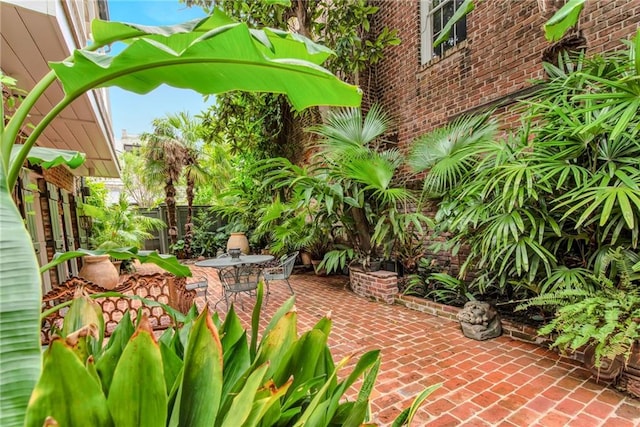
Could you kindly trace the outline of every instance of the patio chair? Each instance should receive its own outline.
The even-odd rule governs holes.
[[[202,276],[198,281],[186,284],[185,289],[189,291],[194,290],[195,290],[197,294],[201,288],[203,291],[205,304],[208,304],[208,298],[207,294],[208,288],[208,280],[206,276]]]
[[[214,308],[223,300],[225,301],[227,310],[229,309],[229,300],[232,296],[235,302],[240,294],[244,293],[250,296],[256,292],[259,282],[263,279],[262,268],[248,265],[233,267],[227,267],[219,271],[219,275],[223,290],[223,297],[215,304]],[[243,302],[241,297],[240,301],[242,310],[244,310]],[[265,299],[265,304],[268,297],[268,293]]]
[[[285,256],[281,258],[281,261],[279,266],[266,269],[263,272],[264,277],[267,287],[267,292],[269,289],[269,281],[277,280],[281,280],[286,282],[289,288],[292,296],[295,293],[291,286],[288,279],[292,273],[295,261],[298,255],[299,251],[296,251],[291,254]]]

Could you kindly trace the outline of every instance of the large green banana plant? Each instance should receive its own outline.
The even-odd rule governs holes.
[[[205,310],[198,316],[194,306],[181,328],[168,330],[157,340],[145,316],[135,328],[128,314],[119,323],[107,345],[102,347],[104,328],[100,306],[86,295],[78,293],[65,317],[61,335],[53,340],[46,352],[43,371],[27,409],[26,426],[58,425],[129,426],[216,426],[225,427],[248,426],[360,426],[368,417],[368,404],[380,363],[379,351],[366,352],[354,365],[351,371],[338,378],[338,371],[343,371],[351,356],[335,364],[327,343],[332,319],[324,317],[310,330],[299,336],[293,296],[279,309],[257,343],[257,332],[263,289],[261,285],[253,314],[252,333],[248,336],[232,306],[223,323]],[[349,402],[343,395],[361,377],[360,388],[356,398]],[[400,416],[397,425],[408,422],[415,411],[416,404]],[[430,387],[419,397],[423,400],[436,387]]]
[[[153,27],[97,20],[92,23],[92,42],[90,46],[75,51],[68,59],[51,65],[52,70],[28,93],[5,125],[4,108],[0,109],[0,310],[0,426],[23,425],[27,404],[42,366],[39,340],[40,280],[34,251],[19,214],[10,197],[22,166],[40,135],[57,115],[74,100],[89,90],[114,85],[140,94],[147,93],[162,84],[192,89],[204,94],[214,94],[233,90],[266,91],[286,94],[295,108],[301,109],[314,105],[358,106],[362,93],[355,87],[344,83],[319,65],[333,52],[300,36],[277,30],[254,30],[217,11],[207,18],[169,27]],[[25,142],[17,149],[13,148],[17,136],[27,123],[31,110],[48,87],[57,80],[63,85],[64,96],[32,130]],[[100,52],[102,48],[119,40],[128,46],[114,57]],[[49,353],[46,364],[54,354],[66,351],[59,342]],[[6,76],[1,76],[3,86],[7,80]]]

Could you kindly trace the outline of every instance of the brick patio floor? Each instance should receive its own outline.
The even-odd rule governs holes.
[[[602,426],[623,427],[640,425],[640,401],[626,396],[593,380],[589,373],[574,362],[558,357],[553,351],[504,337],[482,342],[465,338],[455,322],[398,306],[369,301],[350,292],[347,278],[342,276],[318,277],[310,273],[292,275],[290,281],[295,291],[300,332],[308,330],[326,313],[331,312],[333,327],[329,341],[335,360],[354,352],[359,355],[368,350],[381,349],[382,362],[372,401],[373,421],[387,426],[402,409],[409,406],[414,396],[426,387],[438,383],[443,385],[428,398],[416,416],[414,426]],[[272,281],[269,302],[263,313],[264,324],[289,295],[286,284]],[[209,301],[211,307],[220,297],[220,287],[215,270],[192,266],[193,277],[190,281],[206,275],[209,279]],[[244,312],[238,306],[237,311],[244,322],[248,322],[253,306],[252,298],[244,297]],[[225,309],[224,302],[217,307],[222,316]],[[198,305],[203,308],[204,298],[198,297]]]

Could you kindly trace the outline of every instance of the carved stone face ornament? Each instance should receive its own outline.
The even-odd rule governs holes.
[[[463,309],[458,313],[457,317],[460,322],[463,333],[466,337],[481,341],[497,337],[501,335],[502,331],[500,319],[497,312],[489,303],[478,301],[470,301],[465,304]]]

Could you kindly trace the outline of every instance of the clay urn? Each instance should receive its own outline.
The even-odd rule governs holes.
[[[83,257],[83,266],[79,272],[79,276],[96,284],[106,289],[113,289],[117,287],[119,279],[119,272],[111,261],[109,255],[88,255]]]
[[[249,243],[245,233],[243,232],[236,232],[231,234],[227,243],[227,253],[230,249],[239,248],[243,254],[249,254]]]

